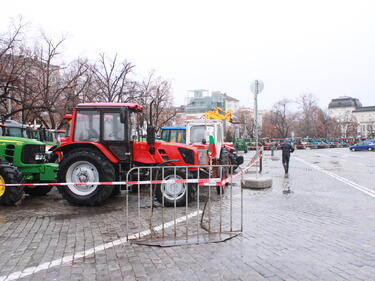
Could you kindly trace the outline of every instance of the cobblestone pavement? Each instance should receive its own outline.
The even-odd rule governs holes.
[[[375,152],[351,152],[346,149],[315,150],[297,151],[291,157],[289,178],[284,178],[281,161],[272,161],[269,152],[265,153],[264,173],[273,177],[273,188],[266,190],[244,190],[244,233],[226,242],[163,248],[137,245],[125,242],[126,231],[124,212],[124,195],[112,199],[104,206],[92,208],[73,207],[64,202],[56,191],[42,198],[27,198],[18,207],[0,207],[0,254],[3,258],[0,267],[0,279],[45,280],[375,280],[375,199],[371,192],[365,193],[358,186],[375,191],[373,168],[375,164]],[[145,197],[141,203],[141,228],[137,225],[138,215],[135,208],[130,210],[129,232],[134,233],[148,228],[149,202]],[[238,184],[233,186],[233,223],[238,227],[240,220],[240,189]],[[222,225],[228,226],[228,218],[230,191],[226,190],[221,211],[226,215]],[[211,211],[213,224],[218,221],[218,196],[213,194]],[[198,216],[193,215],[189,220],[189,232],[194,233]],[[154,225],[160,222],[160,208],[155,208]],[[186,208],[177,208],[176,217],[184,217]],[[166,209],[166,221],[173,220],[174,212]],[[136,195],[130,195],[130,206],[136,204]],[[189,214],[198,210],[194,202],[189,208]],[[178,225],[179,231],[185,227],[184,219]],[[205,223],[209,219],[206,210]],[[250,159],[251,152],[245,156]]]

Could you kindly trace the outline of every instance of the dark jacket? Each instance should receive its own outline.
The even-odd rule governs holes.
[[[285,157],[289,157],[290,155],[290,153],[294,152],[294,146],[288,142],[284,142],[286,143],[283,143],[281,147],[282,149],[282,156]]]

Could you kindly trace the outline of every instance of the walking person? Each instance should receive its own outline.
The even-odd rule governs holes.
[[[286,138],[284,143],[283,143],[281,147],[282,151],[282,161],[285,172],[285,177],[288,177],[289,163],[290,157],[290,153],[293,153],[294,151],[294,146],[290,143],[288,138]]]

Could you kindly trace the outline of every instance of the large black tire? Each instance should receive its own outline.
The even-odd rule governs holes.
[[[32,196],[44,196],[51,191],[52,187],[50,186],[40,186],[36,187],[25,187],[24,189],[25,193],[26,193]]]
[[[120,194],[121,192],[121,186],[117,185],[118,186],[114,186],[111,194],[110,197],[114,197]]]
[[[220,165],[224,165],[226,166],[233,165],[232,162],[230,153],[228,152],[226,148],[223,148],[220,153],[219,161]],[[223,180],[230,176],[231,169],[229,168],[231,167],[223,167],[221,172],[221,176],[222,180]],[[225,190],[223,186],[216,186],[217,193],[218,195],[223,194]],[[220,177],[220,171],[218,174],[219,174]]]
[[[57,177],[58,182],[71,182],[92,181],[110,182],[115,180],[115,167],[102,154],[92,150],[74,150],[64,156],[60,164]],[[112,194],[114,187],[113,185],[102,185],[80,186],[71,185],[67,186],[60,186],[59,190],[65,200],[74,205],[80,205],[93,206],[103,204]],[[93,181],[91,176],[92,174],[96,174],[95,178]],[[81,176],[86,177],[87,180],[82,180]]]
[[[174,194],[175,189],[173,189],[173,186],[165,184],[157,184],[155,188],[155,194],[156,198],[159,203],[163,204],[163,196],[164,198],[164,207],[170,207],[174,206],[176,200],[176,207],[177,206],[186,206],[186,195],[187,197],[188,203],[192,201],[197,188],[197,184],[187,183],[176,183],[177,188],[176,194]],[[169,169],[164,169],[164,180],[181,179],[186,179],[186,171],[177,169],[175,174],[175,170],[173,168]],[[190,174],[187,175],[190,177]]]
[[[0,186],[0,205],[13,205],[23,198],[23,187],[19,186],[11,187],[4,187]],[[20,183],[21,179],[21,175],[17,168],[8,163],[0,163],[0,183],[11,184],[15,184]]]

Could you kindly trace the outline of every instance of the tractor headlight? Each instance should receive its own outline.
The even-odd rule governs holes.
[[[37,161],[41,161],[45,160],[45,154],[38,153],[34,155],[34,159]]]
[[[205,165],[209,163],[208,162],[207,149],[198,149],[199,164],[201,165]]]

